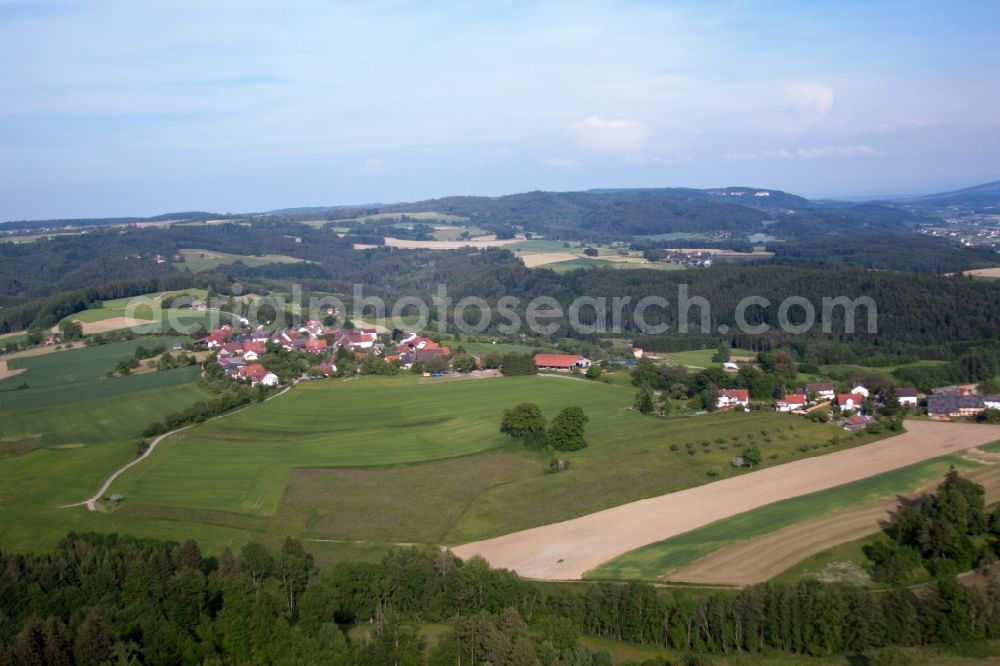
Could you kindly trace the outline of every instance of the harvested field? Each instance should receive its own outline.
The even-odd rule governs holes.
[[[868,445],[773,467],[673,493],[626,504],[571,520],[518,532],[457,547],[453,551],[463,559],[480,554],[496,567],[509,568],[526,577],[550,580],[579,579],[586,572],[615,557],[635,549],[771,503],[827,489],[1000,439],[1000,426],[909,421],[906,433]]]
[[[549,253],[528,254],[520,255],[525,267],[530,268],[566,261],[570,261],[580,258],[580,256],[564,252],[547,252]]]
[[[963,271],[963,275],[977,277],[996,278],[1000,278],[1000,267],[991,267],[993,268],[976,269]]]
[[[443,250],[460,249],[466,247],[479,248],[500,247],[524,241],[516,239],[497,240],[494,236],[487,236],[466,241],[427,241],[405,240],[388,237],[385,238],[385,247],[408,249],[420,249]],[[371,249],[377,247],[376,245],[355,244],[354,249]]]
[[[880,531],[879,522],[887,517],[899,504],[900,498],[887,498],[801,522],[723,548],[669,574],[665,578],[673,582],[719,585],[751,585],[769,580],[803,560],[836,545],[854,540]],[[992,503],[1000,500],[1000,465],[992,465],[985,468],[962,473],[964,477],[985,486],[987,503]],[[939,481],[908,496],[912,498],[933,490]]]
[[[144,319],[137,319],[132,317],[118,316],[94,322],[80,322],[85,335],[101,333],[122,329],[140,327],[150,324],[152,320]]]

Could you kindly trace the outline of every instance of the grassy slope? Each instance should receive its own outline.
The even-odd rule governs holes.
[[[654,580],[672,570],[692,562],[726,545],[772,531],[791,524],[845,507],[858,505],[874,500],[915,491],[943,475],[950,465],[965,469],[973,465],[960,456],[945,456],[913,465],[835,488],[779,502],[711,524],[705,527],[632,551],[588,573],[586,577],[596,579],[637,579]]]
[[[628,410],[635,389],[561,378],[532,377],[419,383],[410,376],[391,379],[358,379],[302,385],[268,404],[192,430],[163,443],[153,459],[124,475],[113,489],[129,497],[128,511],[155,512],[158,517],[189,515],[196,509],[205,521],[227,525],[280,526],[298,534],[319,538],[439,542],[456,543],[577,516],[599,509],[709,481],[706,471],[715,466],[724,476],[736,473],[727,463],[747,442],[751,431],[775,464],[811,454],[797,451],[799,444],[824,442],[836,432],[832,428],[773,413],[721,414],[664,421]],[[496,430],[502,411],[524,400],[536,401],[550,418],[564,405],[581,405],[590,416],[589,449],[569,454],[570,472],[544,475],[545,455],[515,446]],[[699,446],[695,456],[683,452],[687,442]],[[772,443],[763,443],[762,429],[774,434]],[[724,436],[724,445],[711,443]],[[669,451],[672,442],[682,450]]]
[[[222,265],[229,264],[239,261],[248,266],[253,267],[277,263],[300,263],[304,260],[284,255],[277,255],[271,254],[258,256],[234,254],[200,249],[181,249],[180,254],[184,257],[184,261],[175,264],[182,268],[186,268],[192,272],[210,271]]]
[[[717,347],[716,348],[703,349],[671,353],[667,355],[672,363],[698,368],[722,367],[722,363],[713,361],[712,358],[718,351]],[[738,349],[733,349],[731,353],[735,357],[740,357],[745,356],[756,357],[756,353],[750,350]]]
[[[139,344],[151,346],[157,339],[143,338],[136,340],[18,359],[10,362],[11,366],[27,368],[25,372],[0,384],[0,444],[10,447],[26,443],[18,456],[0,457],[0,547],[47,547],[68,530],[89,525],[92,530],[99,525],[82,511],[61,511],[55,508],[60,504],[78,501],[92,494],[108,474],[134,457],[139,433],[150,422],[209,397],[194,384],[199,368],[186,368],[129,377],[107,379],[102,376],[120,360],[131,355]],[[29,383],[28,390],[7,390],[23,382]]]

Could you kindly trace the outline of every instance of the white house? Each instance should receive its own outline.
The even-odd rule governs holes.
[[[897,397],[899,405],[903,407],[916,407],[918,403],[918,394],[916,388],[908,387],[904,387],[897,389]]]
[[[859,384],[851,388],[850,394],[857,394],[861,395],[865,397],[869,397],[869,390],[864,386]]]
[[[749,391],[746,389],[723,389],[718,392],[717,401],[717,409],[728,409],[738,406],[747,407],[749,403]]]
[[[864,404],[865,396],[859,393],[852,393],[850,394],[838,394],[837,399],[837,403],[841,410],[861,410]]]
[[[243,358],[247,361],[257,361],[259,358],[258,354],[252,350],[248,350],[243,353]]]

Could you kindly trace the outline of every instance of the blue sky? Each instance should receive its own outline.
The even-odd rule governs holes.
[[[453,194],[499,194],[538,189],[742,185],[777,188],[815,197],[930,192],[1000,179],[1000,2],[449,2],[211,1],[0,1],[0,220],[76,216],[147,215],[176,210],[247,211],[285,207],[413,200]]]

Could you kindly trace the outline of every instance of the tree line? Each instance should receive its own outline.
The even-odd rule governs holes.
[[[278,550],[250,542],[235,553],[227,548],[217,557],[205,557],[196,542],[176,543],[114,535],[69,534],[49,553],[0,553],[0,664],[196,663],[212,662],[352,664],[489,663],[506,664],[610,664],[610,656],[582,646],[580,636],[593,635],[695,653],[754,654],[769,650],[808,655],[870,653],[882,647],[945,644],[1000,636],[1000,586],[995,582],[969,589],[946,577],[915,593],[907,589],[878,592],[843,585],[808,582],[793,584],[766,583],[735,591],[662,590],[646,584],[541,585],[492,568],[479,557],[462,562],[447,552],[413,549],[390,550],[379,563],[343,562],[321,571],[298,540],[288,538]],[[417,631],[423,623],[443,623],[448,627],[433,649],[425,647]],[[348,640],[344,625],[366,627],[367,638]]]

